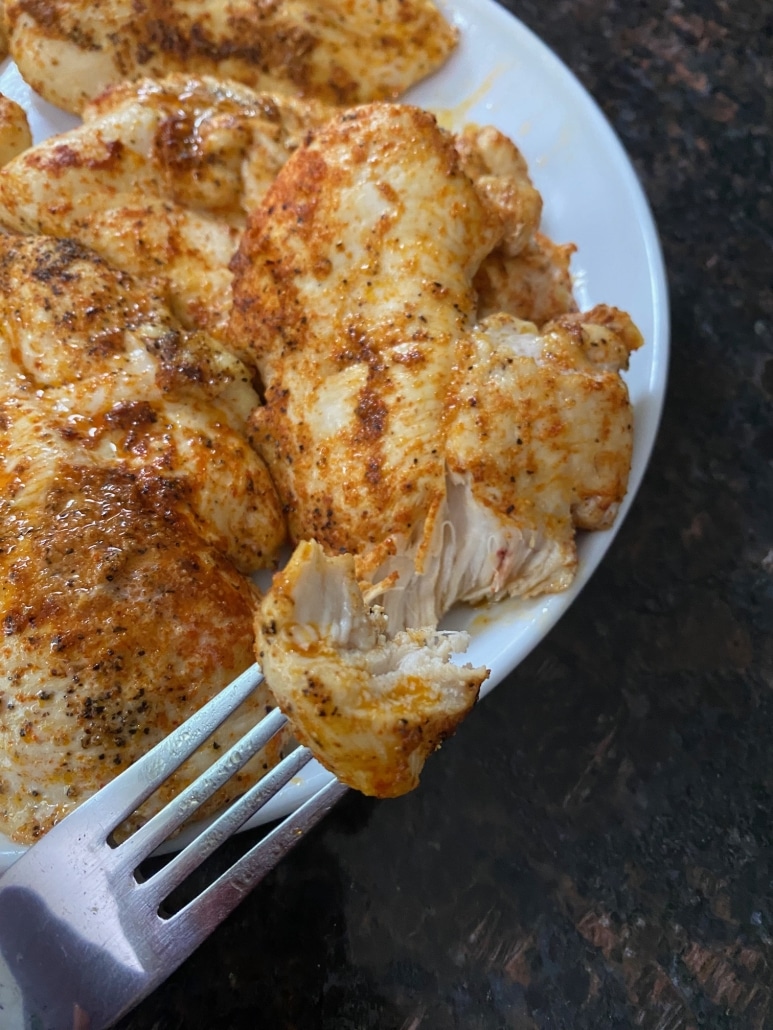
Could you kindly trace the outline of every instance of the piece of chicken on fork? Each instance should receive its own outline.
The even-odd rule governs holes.
[[[452,656],[467,649],[467,633],[438,633],[434,627],[401,630],[390,635],[384,610],[368,604],[356,579],[352,555],[328,556],[317,542],[301,541],[286,566],[277,573],[256,617],[256,654],[277,702],[290,719],[297,738],[344,783],[370,796],[395,797],[416,787],[426,758],[453,732],[473,706],[489,670],[455,663]]]
[[[248,370],[205,333],[185,333],[159,294],[70,241],[2,235],[0,241],[0,615],[3,631],[0,695],[0,830],[21,842],[31,842],[165,735],[254,661],[253,620],[258,598],[248,574],[275,561],[285,533],[281,509],[265,467],[244,436],[245,419],[257,402]],[[274,703],[265,687],[252,697],[147,805],[159,804],[196,775]],[[276,760],[281,740],[262,753],[227,789],[234,794]]]
[[[631,406],[618,371],[641,340],[626,314],[601,308],[542,329],[508,315],[478,323],[475,276],[484,260],[521,224],[523,175],[477,187],[451,135],[440,130],[432,116],[412,106],[381,104],[357,108],[331,121],[289,159],[251,219],[237,254],[231,333],[244,351],[251,347],[266,386],[266,404],[252,416],[256,446],[265,457],[284,504],[293,540],[317,539],[329,553],[354,553],[358,573],[387,613],[390,629],[434,626],[455,602],[561,590],[571,582],[576,566],[575,528],[609,524],[625,493],[631,453]],[[593,357],[596,336],[611,363],[603,368]]]

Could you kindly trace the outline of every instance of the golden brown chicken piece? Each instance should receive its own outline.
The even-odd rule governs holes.
[[[626,387],[618,372],[627,366],[630,351],[641,345],[641,337],[626,314],[600,305],[591,311],[537,327],[506,314],[491,315],[457,343],[446,444],[450,521],[466,559],[456,561],[462,577],[453,590],[472,602],[515,594],[532,596],[569,587],[577,568],[575,529],[598,530],[611,526],[625,494],[632,450],[632,414]]]
[[[478,318],[482,319],[490,315],[505,312],[540,326],[546,322],[565,314],[578,311],[573,294],[570,261],[576,248],[571,244],[557,245],[537,230],[525,246],[514,256],[506,254],[502,248],[496,248],[482,263],[473,281],[478,297]]]
[[[539,227],[542,211],[542,198],[532,183],[525,158],[512,141],[495,127],[470,125],[454,136],[454,144],[462,171],[472,180],[477,192],[499,213],[503,228],[496,249],[509,257],[517,256],[530,241]]]
[[[271,562],[284,536],[283,518],[262,462],[249,447],[243,433],[245,415],[257,402],[245,367],[202,333],[184,333],[159,296],[70,241],[0,235],[0,608],[3,630],[0,700],[0,829],[18,841],[30,842],[166,734],[253,661],[255,590],[244,573]],[[165,798],[263,713],[271,697],[264,687],[163,791]],[[257,759],[251,773],[274,761],[278,743]],[[238,794],[250,772],[228,788]]]
[[[508,316],[476,326],[477,298],[473,283],[482,262],[512,231],[501,197],[517,198],[519,179],[478,189],[466,172],[454,142],[427,113],[406,105],[370,105],[340,115],[290,158],[249,222],[237,258],[231,332],[244,349],[252,345],[266,388],[266,405],[254,414],[255,443],[265,457],[287,511],[292,539],[316,538],[330,553],[354,552],[359,578],[373,585],[370,601],[380,594],[392,628],[434,625],[455,601],[560,589],[570,582],[575,563],[573,510],[614,512],[624,493],[630,459],[631,413],[624,384],[615,371],[599,370],[580,341],[596,331],[566,315],[566,326],[543,333]],[[617,346],[618,369],[640,340],[626,315],[588,314],[589,325],[602,320],[608,354]]]
[[[301,542],[284,569],[276,575],[256,618],[256,644],[258,659],[277,702],[291,720],[298,739],[309,747],[317,759],[343,782],[371,796],[395,797],[416,787],[425,759],[453,732],[475,702],[488,670],[453,664],[451,656],[467,647],[466,633],[437,633],[433,627],[400,631],[390,637],[382,609],[367,606],[355,578],[354,561],[350,555],[328,557],[317,542]]]
[[[490,314],[506,312],[538,325],[565,313],[576,311],[570,271],[570,260],[575,249],[573,245],[557,245],[539,231],[543,199],[532,183],[525,159],[513,142],[492,126],[466,126],[455,138],[455,147],[460,157],[462,167],[477,188],[498,211],[505,226],[501,241],[484,259],[473,281],[478,298],[477,316],[480,320]]]
[[[141,76],[162,76],[174,71],[236,79],[254,88],[320,98],[331,103],[348,105],[367,100],[394,98],[441,65],[456,45],[456,33],[429,0],[218,0],[101,0],[98,6],[83,0],[6,0],[9,47],[23,77],[42,96],[60,108],[77,113],[109,84]]]
[[[6,164],[32,144],[32,138],[26,114],[23,108],[12,99],[0,94],[0,167]]]
[[[461,170],[451,137],[440,132],[432,115],[407,105],[371,105],[342,114],[293,155],[252,217],[237,257],[231,336],[243,349],[252,346],[266,387],[266,405],[254,418],[256,444],[265,456],[286,507],[292,539],[317,538],[330,552],[351,551],[366,559],[373,574],[394,554],[422,576],[437,558],[426,551],[445,498],[444,417],[454,341],[471,325],[476,302],[471,280],[480,262],[502,236],[502,222]],[[408,620],[390,618],[396,627],[434,625],[438,613],[424,606]]]
[[[125,271],[166,281],[175,313],[187,327],[205,328],[219,336],[227,319],[231,294],[231,274],[228,267],[249,209],[255,205],[291,152],[302,142],[308,130],[327,120],[328,109],[317,103],[260,94],[237,84],[176,75],[163,81],[147,80],[113,87],[84,111],[84,125],[39,144],[0,171],[0,223],[18,231],[76,238]]]

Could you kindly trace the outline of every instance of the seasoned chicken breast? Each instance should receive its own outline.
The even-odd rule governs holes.
[[[243,431],[246,414],[258,402],[245,367],[203,333],[185,333],[157,294],[71,241],[4,235],[0,237],[0,614],[4,631],[0,696],[0,829],[18,841],[30,842],[161,738],[253,661],[253,621],[257,595],[246,572],[271,564],[284,537],[283,517],[264,465],[248,444]],[[263,687],[163,791],[166,798],[274,703]],[[276,758],[277,741],[229,788],[234,792]]]
[[[260,94],[237,84],[175,75],[163,81],[147,80],[113,87],[84,111],[84,125],[39,144],[0,171],[0,223],[13,230],[76,238],[125,271],[164,282],[175,313],[187,328],[203,328],[220,336],[229,314],[232,276],[228,268],[249,209],[256,204],[290,153],[300,144],[309,130],[327,120],[328,108],[314,102]]]
[[[5,0],[10,51],[25,79],[39,94],[60,108],[77,113],[109,84],[142,76],[161,76],[174,71],[231,78],[251,86],[348,105],[368,100],[394,98],[441,65],[456,45],[456,32],[429,0],[191,0],[103,0],[96,6],[83,0]]]
[[[471,322],[476,305],[471,280],[481,260],[502,236],[501,222],[461,170],[451,137],[441,134],[430,114],[409,106],[375,105],[350,111],[328,125],[286,165],[253,216],[237,256],[232,338],[243,348],[252,346],[266,387],[266,406],[254,414],[255,442],[265,456],[287,510],[292,538],[316,538],[332,553],[346,550],[366,557],[376,567],[393,551],[424,572],[424,540],[445,496],[444,414],[452,345]],[[433,625],[436,612],[409,624]]]
[[[585,322],[567,313],[560,327],[540,331],[508,315],[478,323],[475,277],[492,251],[521,252],[528,242],[517,198],[524,188],[522,172],[478,185],[464,169],[472,164],[427,113],[408,105],[370,105],[344,113],[292,155],[250,220],[237,256],[231,334],[244,350],[251,346],[266,386],[266,404],[252,416],[256,445],[265,457],[287,512],[292,539],[317,539],[329,553],[351,552],[357,556],[357,573],[386,610],[391,628],[432,626],[456,601],[531,594],[567,587],[575,568],[574,525],[607,524],[625,492],[631,449],[631,409],[618,370],[641,339],[625,314],[592,311]],[[602,352],[617,355],[614,370],[600,369],[583,341],[606,333]],[[576,511],[597,513],[578,522]]]
[[[32,144],[32,138],[25,110],[18,103],[10,98],[0,94],[0,166],[6,164]]]
[[[463,560],[440,572],[435,588],[445,607],[459,597],[472,602],[515,594],[530,596],[566,589],[577,568],[575,529],[598,530],[611,526],[625,493],[632,450],[632,415],[626,387],[618,372],[627,365],[629,352],[641,344],[640,336],[626,314],[602,306],[578,316],[546,324],[542,329],[505,314],[490,316],[457,343],[445,450],[448,479],[447,518]]]
[[[473,705],[488,670],[453,664],[451,656],[467,647],[467,634],[437,633],[434,628],[403,630],[389,636],[383,610],[367,605],[355,577],[354,559],[349,555],[328,557],[318,543],[306,541],[299,544],[285,568],[276,575],[255,619],[257,656],[276,700],[291,720],[297,737],[342,781],[366,794],[382,797],[397,796],[416,787],[425,759],[452,733]]]

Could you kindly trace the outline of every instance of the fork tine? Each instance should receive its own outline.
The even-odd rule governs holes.
[[[205,802],[240,769],[287,723],[287,719],[279,709],[274,709],[233,745],[215,762],[134,833],[116,848],[116,857],[121,863],[132,860],[136,865],[149,855],[177,829],[192,817],[198,808]],[[288,780],[297,769],[287,775]],[[260,782],[268,782],[264,776]]]
[[[262,682],[263,676],[258,664],[254,664],[248,668],[193,715],[92,797],[83,802],[68,818],[71,826],[76,818],[87,826],[92,817],[96,817],[104,829],[106,835],[118,826],[169,777],[172,772],[195,751]],[[110,813],[110,824],[105,823],[105,816]]]
[[[160,931],[167,951],[172,953],[178,964],[194,950],[195,946],[217,927],[261,880],[303,837],[308,831],[326,815],[349,788],[336,779],[332,779],[249,850],[210,885],[175,914],[164,920]]]
[[[311,751],[304,747],[298,747],[226,809],[181,850],[160,870],[139,885],[139,889],[147,896],[147,904],[156,906],[215,850],[224,841],[232,835],[283,786],[312,759]],[[175,799],[167,808],[174,806],[179,799]],[[199,779],[203,779],[209,775],[210,770]]]

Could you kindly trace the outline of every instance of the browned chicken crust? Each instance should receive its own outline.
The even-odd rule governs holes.
[[[0,620],[3,630],[0,694],[0,830],[17,840],[29,843],[175,727],[253,661],[255,591],[244,572],[271,562],[285,534],[281,514],[263,464],[249,447],[241,429],[246,413],[257,401],[244,367],[203,334],[186,334],[153,292],[70,241],[0,236]],[[149,805],[169,797],[262,714],[272,699],[263,687]],[[277,742],[227,788],[234,793],[276,758]]]
[[[77,113],[110,84],[142,76],[162,76],[175,71],[235,79],[255,88],[323,99],[330,103],[348,105],[368,100],[394,98],[441,65],[456,45],[456,33],[429,0],[100,0],[98,6],[84,0],[6,0],[9,47],[24,79],[42,96],[60,108]]]

